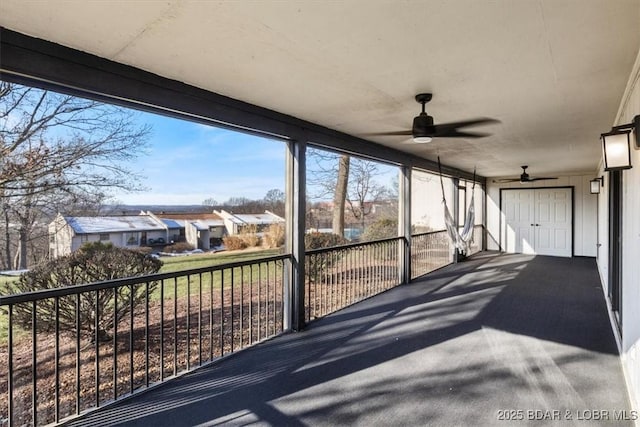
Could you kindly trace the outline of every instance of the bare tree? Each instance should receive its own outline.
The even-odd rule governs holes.
[[[310,160],[309,172],[309,181],[313,198],[322,199],[332,198],[333,202],[332,228],[334,234],[344,235],[346,211],[348,211],[364,230],[366,217],[372,213],[376,202],[389,197],[397,196],[397,187],[390,189],[376,181],[376,177],[381,174],[379,164],[373,161],[351,156],[347,154],[339,154],[312,149],[307,153]]]
[[[202,205],[205,206],[210,207],[212,208],[220,205],[220,204],[215,198],[211,197],[204,200],[203,199]]]
[[[311,199],[324,199],[331,198],[333,202],[332,227],[332,232],[340,236],[344,236],[345,220],[345,212],[347,193],[347,188],[349,180],[349,169],[351,158],[348,154],[339,154],[323,151],[316,149],[309,149],[307,158],[310,164],[308,168],[309,173],[308,178]]]
[[[380,174],[379,168],[377,163],[368,160],[357,158],[353,158],[351,162],[351,168],[346,200],[350,211],[356,220],[360,222],[363,233],[365,228],[365,218],[372,213],[376,203],[382,200],[389,194],[389,190],[384,186],[375,181],[375,177]]]
[[[277,215],[284,216],[285,212],[285,194],[282,190],[278,189],[270,189],[266,194],[263,200],[266,208]]]
[[[0,81],[0,196],[5,232],[4,258],[8,261],[11,257],[11,247],[6,244],[13,229],[17,229],[19,245],[18,268],[27,268],[26,252],[41,206],[53,205],[62,200],[74,200],[81,203],[99,198],[115,189],[140,190],[138,183],[139,176],[125,166],[144,152],[150,127],[136,123],[136,115],[133,111],[85,99]]]
[[[345,219],[345,209],[349,182],[350,166],[351,159],[349,155],[341,155],[338,161],[338,168],[333,201],[334,205],[332,228],[333,233],[344,237]]]

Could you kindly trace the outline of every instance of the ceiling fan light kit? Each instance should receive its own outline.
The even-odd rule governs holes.
[[[432,141],[433,139],[432,137],[426,136],[414,136],[413,139],[414,142],[419,143],[428,143]]]

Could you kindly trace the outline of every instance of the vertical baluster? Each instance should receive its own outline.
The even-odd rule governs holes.
[[[232,267],[231,269],[230,286],[231,284],[230,297],[230,305],[231,311],[230,316],[231,338],[230,350],[232,354],[234,352],[235,336],[235,326],[234,322],[235,318],[234,314],[235,308],[234,294],[235,288],[235,268]]]
[[[254,278],[253,274],[254,270],[254,265],[252,264],[249,271],[250,273],[249,305],[249,313],[248,315],[249,319],[249,345],[253,344],[253,325],[254,321],[253,316],[253,284]],[[257,264],[258,270],[262,264],[262,263]]]
[[[148,388],[149,384],[149,341],[150,337],[149,330],[150,325],[149,324],[150,319],[149,314],[149,297],[150,285],[148,281],[145,284],[145,388]]]
[[[210,274],[209,305],[209,333],[210,349],[209,360],[213,360],[214,356],[214,343],[213,338],[214,334],[213,329],[213,315],[214,293],[214,272],[211,270]]]
[[[13,360],[13,305],[8,305],[8,334],[7,338],[8,352],[8,382],[7,386],[8,404],[8,422],[9,426],[13,426],[14,414],[13,406],[14,402]]]
[[[273,314],[274,330],[274,334],[280,333],[280,317],[282,313],[279,309],[278,299],[279,297],[278,295],[280,287],[280,279],[279,275],[280,270],[278,261],[272,261],[274,273],[273,301]],[[305,294],[309,291],[305,289]],[[304,283],[301,285],[304,286]]]
[[[267,264],[266,278],[265,287],[265,319],[264,323],[265,331],[265,338],[269,336],[268,328],[269,318],[269,307],[268,303],[269,297],[269,291],[270,271],[269,264]]]
[[[272,301],[273,307],[272,313],[273,319],[272,318],[273,326],[273,335],[276,335],[277,331],[276,327],[277,325],[276,299],[277,279],[277,269],[274,261],[273,276],[273,297]]]
[[[258,269],[258,305],[257,326],[258,340],[262,340],[262,331],[261,327],[262,321],[261,316],[262,318],[262,272],[263,268],[268,268],[268,263]]]
[[[133,355],[134,347],[134,341],[133,337],[134,329],[134,308],[133,301],[134,285],[129,285],[129,309],[130,313],[129,332],[129,364],[130,368],[129,372],[130,394],[132,394],[134,389],[134,353]]]
[[[220,296],[221,294],[220,309],[220,334],[221,356],[225,355],[224,354],[224,273],[224,269],[220,270],[221,279]]]
[[[54,300],[55,325],[54,328],[55,341],[54,348],[55,353],[54,356],[54,372],[55,376],[54,401],[54,419],[55,423],[58,423],[60,418],[60,374],[59,370],[60,360],[60,341],[59,337],[60,333],[59,314],[59,297],[56,296]]]
[[[76,349],[75,365],[76,370],[75,375],[75,389],[76,395],[75,397],[76,415],[80,415],[80,398],[81,376],[81,368],[80,345],[80,308],[81,304],[80,293],[76,294],[75,307],[75,323],[76,343],[75,341]]]
[[[177,303],[178,299],[177,282],[177,277],[174,277],[173,296],[173,315],[174,321],[173,327],[174,325],[173,331],[174,335],[173,340],[173,376],[177,375],[177,351],[178,329],[178,324]]]
[[[37,302],[33,300],[32,305],[32,332],[31,336],[32,342],[32,390],[32,421],[34,426],[38,426],[38,422],[37,377],[37,329]]]
[[[191,314],[191,276],[187,274],[187,280],[186,301],[187,305],[186,312],[186,369],[189,371],[190,367],[191,345],[191,326],[190,322]]]
[[[112,350],[113,358],[113,399],[116,400],[118,396],[117,388],[118,368],[118,362],[117,358],[118,348],[117,344],[118,326],[118,319],[117,315],[118,309],[118,290],[113,288],[114,296],[114,302],[113,325],[113,352]]]
[[[202,296],[203,298],[202,289],[202,273],[198,274],[199,285],[198,290],[199,294],[198,307],[198,366],[202,365]]]
[[[159,351],[160,365],[160,381],[164,381],[164,371],[165,367],[164,350],[164,314],[164,278],[160,282],[160,325],[159,323],[160,331],[160,347]]]
[[[239,321],[240,339],[239,348],[242,349],[244,345],[244,286],[244,264],[240,268],[240,294]]]
[[[94,329],[95,363],[95,396],[96,402],[95,406],[99,408],[100,402],[100,392],[99,388],[100,378],[99,353],[100,342],[99,331],[99,297],[100,291],[96,290],[95,293],[95,310]]]

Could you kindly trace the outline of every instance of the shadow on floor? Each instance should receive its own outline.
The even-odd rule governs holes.
[[[533,424],[573,423],[587,411],[606,410],[613,417],[630,414],[620,363],[594,261],[582,258],[558,258],[482,253],[463,263],[446,268],[312,323],[304,332],[283,335],[148,392],[75,421],[70,425],[242,425],[250,423],[269,425],[502,425],[512,413]],[[545,413],[561,419],[537,419]]]

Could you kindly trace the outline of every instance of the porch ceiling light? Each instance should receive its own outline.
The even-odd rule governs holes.
[[[590,193],[593,194],[599,194],[600,192],[601,186],[603,185],[604,177],[597,177],[590,181]]]
[[[635,143],[636,147],[640,148],[640,115],[636,115],[632,123],[613,127],[610,132],[601,134],[603,149],[603,153],[606,171],[630,169],[632,167],[631,162],[631,141],[630,134],[635,129]]]
[[[428,136],[416,136],[412,138],[415,143],[428,143],[432,141],[432,137]]]

